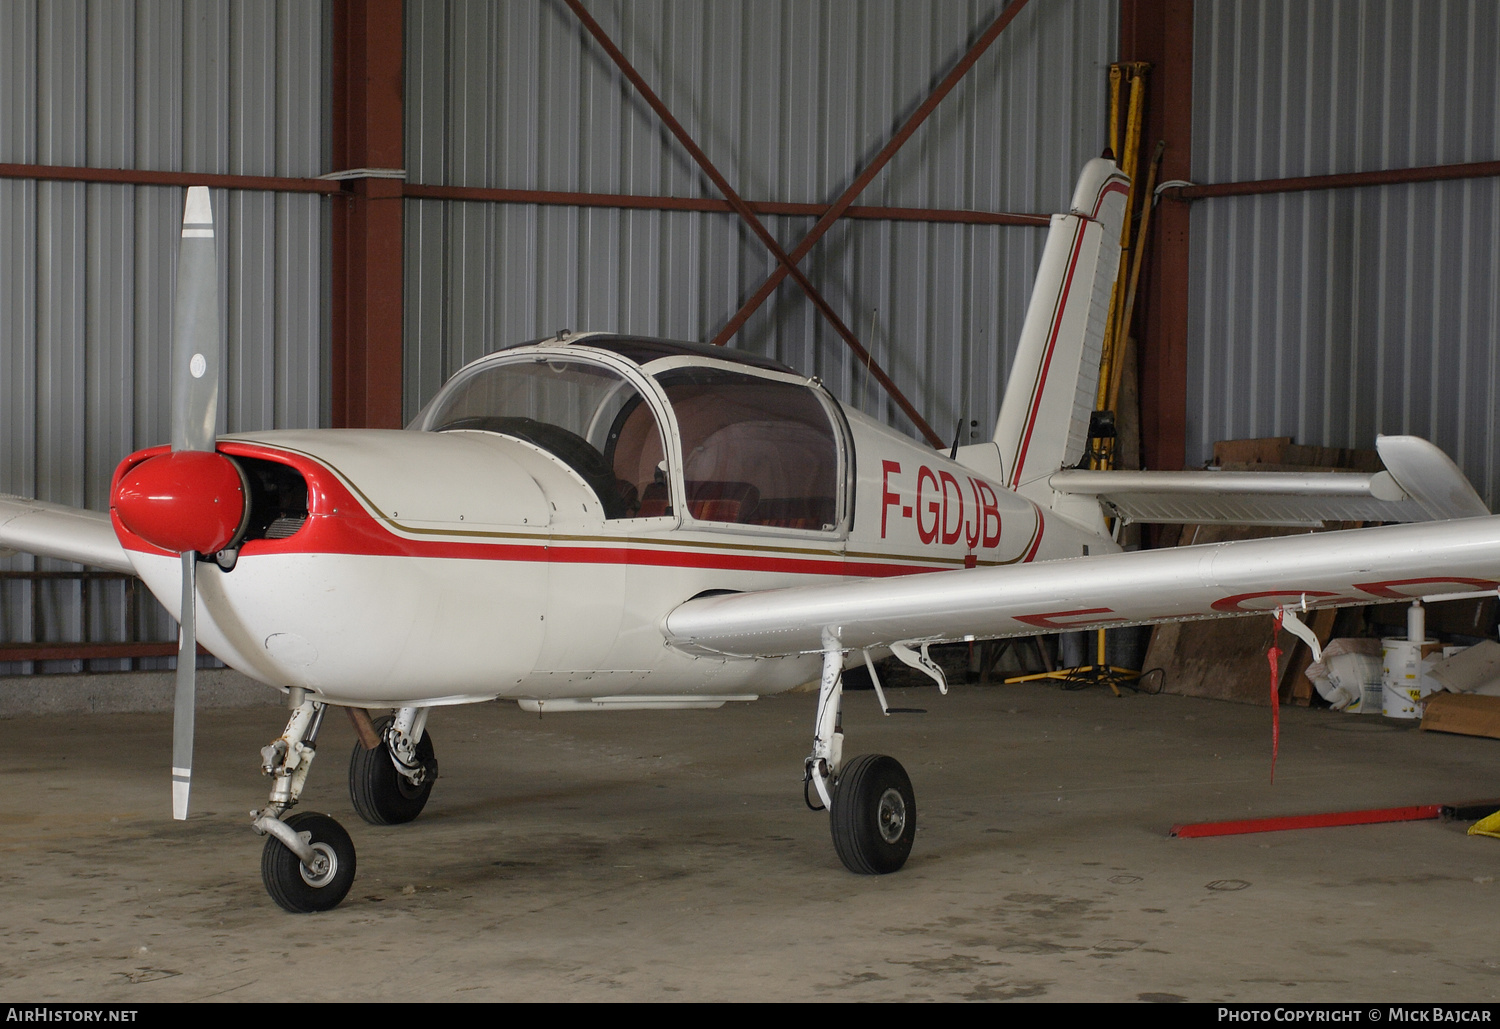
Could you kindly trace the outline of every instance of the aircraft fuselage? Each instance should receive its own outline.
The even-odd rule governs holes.
[[[709,591],[743,591],[1026,562],[1111,548],[1113,544],[1010,491],[993,478],[837,405],[819,385],[781,373],[703,359],[692,363],[811,391],[824,406],[837,456],[836,488],[816,517],[778,517],[775,525],[738,521],[745,488],[715,478],[713,499],[681,501],[704,484],[681,478],[705,452],[702,445],[686,456],[670,397],[652,395],[655,380],[617,361],[612,368],[648,397],[663,430],[661,501],[611,516],[597,488],[560,456],[526,439],[488,430],[293,430],[220,437],[218,451],[274,480],[286,468],[306,486],[305,505],[288,524],[240,543],[232,569],[200,561],[198,631],[205,646],[232,666],[275,687],[299,686],[330,702],[373,707],[457,703],[497,697],[547,699],[632,696],[740,696],[778,693],[818,677],[818,656],[739,660],[687,654],[664,644],[661,622],[678,604]],[[141,577],[175,616],[179,603],[180,559],[140,539],[115,517],[116,529]],[[749,423],[773,446],[784,446],[772,422]],[[965,450],[979,466],[988,456],[983,445]],[[126,461],[120,473],[155,453],[146,450]],[[263,488],[250,489],[251,507],[264,503]]]

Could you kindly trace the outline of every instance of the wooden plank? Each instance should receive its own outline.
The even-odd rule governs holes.
[[[1229,464],[1244,465],[1281,464],[1287,447],[1291,446],[1291,437],[1273,437],[1225,441],[1216,442],[1214,446],[1214,464],[1222,466]]]
[[[1214,449],[1214,464],[1225,470],[1274,471],[1354,471],[1373,473],[1382,470],[1383,466],[1376,450],[1293,445],[1289,437],[1267,438],[1216,442]]]

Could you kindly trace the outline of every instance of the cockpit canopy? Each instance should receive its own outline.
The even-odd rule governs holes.
[[[508,435],[548,452],[573,469],[596,494],[608,519],[657,518],[681,514],[700,522],[825,532],[839,528],[847,459],[842,417],[826,392],[774,362],[716,348],[615,336],[586,336],[510,349],[473,363],[454,377],[412,427],[428,431],[482,431]]]

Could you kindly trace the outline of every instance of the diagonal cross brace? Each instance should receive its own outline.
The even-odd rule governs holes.
[[[803,259],[834,223],[902,147],[1026,5],[1027,0],[1012,0],[908,120],[838,199],[828,209],[790,255],[790,263],[785,262],[772,273],[761,287],[726,324],[712,342],[721,345],[735,334],[788,274],[787,269]],[[934,439],[934,445],[941,446],[941,442]]]
[[[793,279],[912,422],[935,447],[943,447],[944,441],[921,416],[881,367],[874,363],[872,356],[799,268],[796,260],[789,256],[650,87],[639,73],[578,0],[566,0],[568,7],[662,120],[736,212],[780,263],[772,286],[791,274]],[[722,347],[732,333],[721,332],[712,342]]]

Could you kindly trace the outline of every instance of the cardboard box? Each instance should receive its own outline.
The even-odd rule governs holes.
[[[1488,737],[1500,739],[1500,697],[1469,694],[1437,693],[1426,698],[1424,715],[1420,725],[1421,729]]]

